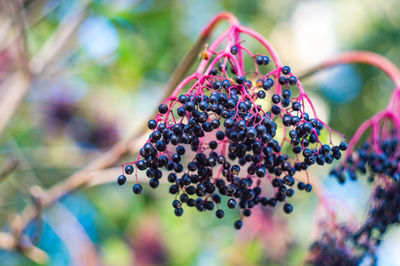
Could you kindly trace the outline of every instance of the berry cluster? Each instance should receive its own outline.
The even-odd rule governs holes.
[[[399,181],[400,177],[400,154],[399,150],[400,132],[400,117],[390,109],[386,109],[365,122],[356,133],[350,143],[350,148],[345,160],[330,172],[337,179],[339,183],[344,183],[347,177],[353,180],[357,179],[358,174],[368,175],[368,181],[372,183],[376,180],[385,180],[385,182]],[[365,130],[371,126],[372,131],[371,135],[367,137],[363,144],[358,147],[354,147]],[[383,123],[383,127],[379,126]]]
[[[310,265],[322,266],[339,265],[350,266],[359,265],[363,257],[355,254],[354,250],[350,245],[346,244],[346,239],[342,239],[342,236],[346,234],[344,231],[342,234],[329,234],[325,233],[320,240],[314,242],[310,247],[310,255],[306,263]],[[345,228],[341,228],[341,231],[346,230]]]
[[[379,186],[376,188],[372,198],[368,217],[366,221],[354,234],[353,238],[361,246],[366,246],[371,250],[380,243],[382,235],[386,232],[388,226],[400,223],[400,182],[396,182],[385,187]]]
[[[315,109],[298,80],[291,71],[290,67],[281,65],[276,54],[269,45],[260,35],[238,24],[233,24],[229,30],[216,39],[207,51],[203,52],[203,58],[196,72],[184,80],[167,100],[158,107],[158,114],[148,122],[148,128],[152,131],[137,160],[123,165],[123,174],[117,179],[120,186],[126,182],[125,174],[130,175],[136,170],[146,171],[150,187],[155,188],[159,186],[160,180],[165,173],[161,169],[168,171],[167,178],[170,183],[169,192],[176,196],[172,204],[175,210],[175,215],[180,216],[184,213],[183,206],[195,207],[199,212],[216,210],[216,216],[220,218],[224,217],[224,211],[221,207],[222,195],[227,197],[226,205],[229,209],[240,208],[243,217],[251,216],[253,207],[259,204],[272,207],[283,201],[283,211],[290,214],[294,208],[286,200],[294,195],[295,173],[307,170],[309,166],[331,164],[333,160],[341,158],[341,151],[346,150],[347,146],[344,142],[337,146],[332,144],[332,133],[340,134],[332,130],[317,117]],[[239,37],[241,32],[247,34],[262,42],[269,51],[276,67],[273,71],[262,74],[270,60],[267,55],[252,54],[242,43]],[[243,53],[247,53],[254,64],[254,70],[244,72]],[[297,181],[297,189],[309,192],[313,189],[307,180],[307,183]],[[329,129],[330,143],[323,143],[319,133],[325,128]],[[141,184],[134,184],[133,191],[137,194],[142,192]],[[242,218],[233,223],[236,229],[242,228]],[[222,50],[217,50],[221,43],[226,40],[226,47]],[[312,117],[305,110],[307,105],[312,109]],[[264,191],[270,191],[268,198]],[[186,94],[180,92],[187,88]]]
[[[398,151],[399,139],[396,132],[392,136],[384,138],[380,137],[377,144],[378,149],[380,152],[376,151],[374,145],[370,141],[366,141],[358,148],[353,151],[353,156],[347,158],[347,163],[339,165],[338,168],[332,170],[331,174],[335,176],[340,183],[344,183],[346,177],[344,169],[347,169],[348,177],[353,180],[357,180],[357,172],[365,175],[369,173],[368,182],[374,182],[377,176],[383,176],[388,177],[397,182],[400,178],[399,166],[400,160],[400,155]]]
[[[364,63],[376,66],[385,72],[396,85],[389,102],[386,108],[364,122],[358,129],[349,143],[348,151],[344,159],[331,173],[340,183],[344,183],[347,179],[356,180],[359,175],[366,175],[370,183],[374,183],[374,187],[370,202],[370,208],[366,220],[360,224],[359,222],[340,226],[336,224],[334,214],[321,224],[324,232],[324,237],[314,243],[311,248],[309,263],[316,265],[354,265],[363,264],[367,261],[372,265],[377,264],[376,249],[381,242],[382,236],[390,225],[400,223],[400,181],[400,153],[399,149],[400,125],[400,72],[395,65],[385,58],[369,52],[356,51],[343,54],[336,59],[326,62],[319,67],[319,69],[343,63]],[[361,145],[357,146],[364,134],[367,136]],[[368,134],[365,134],[369,130]]]
[[[339,226],[329,226],[327,222],[323,223],[323,231],[325,232],[322,238],[316,241],[311,245],[309,263],[315,265],[357,265],[367,257],[375,263],[377,259],[376,254],[377,247],[381,243],[383,235],[387,230],[390,225],[400,224],[400,182],[391,182],[390,184],[386,184],[385,187],[378,185],[372,194],[369,211],[366,220],[359,225],[355,226],[347,226],[343,225]]]

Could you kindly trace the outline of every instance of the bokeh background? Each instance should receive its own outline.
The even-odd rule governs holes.
[[[30,0],[1,0],[0,9],[0,90],[6,90],[7,79],[24,68],[30,58],[57,50],[51,61],[32,78],[27,95],[0,137],[0,164],[6,165],[13,159],[20,164],[0,185],[0,225],[3,231],[8,231],[10,218],[32,202],[31,187],[50,187],[84,166],[119,140],[125,138],[139,129],[161,100],[169,78],[180,61],[193,45],[202,29],[215,14],[224,10],[234,13],[243,24],[260,32],[274,45],[284,63],[291,66],[294,73],[302,73],[310,67],[343,51],[361,49],[380,53],[400,66],[400,1],[390,0],[231,1],[227,0],[91,0]],[[315,194],[303,194],[296,196],[294,213],[288,216],[280,209],[266,211],[246,220],[244,228],[238,234],[232,225],[238,213],[231,213],[219,221],[213,213],[200,214],[192,210],[185,209],[185,215],[179,218],[174,216],[166,185],[154,191],[145,184],[143,196],[133,196],[130,186],[118,187],[112,175],[109,183],[88,187],[70,194],[42,214],[43,224],[32,223],[27,229],[27,234],[37,246],[49,255],[48,265],[297,265],[303,262],[309,245],[315,237],[319,210]],[[394,84],[381,72],[373,67],[356,65],[345,65],[323,72],[303,81],[306,89],[311,95],[322,117],[335,129],[351,136],[361,122],[386,106]],[[370,188],[364,181],[350,182],[341,187],[329,175],[329,169],[320,169],[311,173],[321,181],[331,199],[361,220],[367,211]],[[378,251],[378,265],[396,265],[400,260],[400,255],[396,250],[399,244],[400,229],[392,228]],[[32,265],[36,264],[15,251],[0,251],[0,265]],[[52,39],[54,34],[76,24],[69,37],[61,42],[63,48],[57,49]],[[132,154],[120,162],[130,161],[136,156]],[[258,228],[256,219],[266,226]],[[222,24],[217,33],[226,25]]]

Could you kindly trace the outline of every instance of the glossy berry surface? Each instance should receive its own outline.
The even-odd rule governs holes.
[[[118,185],[122,185],[125,184],[126,180],[126,177],[124,175],[120,175],[117,180]]]
[[[140,194],[142,191],[142,186],[139,184],[135,184],[133,187],[133,192],[136,194]]]

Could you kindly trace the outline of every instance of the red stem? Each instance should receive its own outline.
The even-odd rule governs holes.
[[[375,53],[366,51],[352,51],[341,54],[334,59],[324,62],[319,68],[325,68],[341,64],[356,63],[361,63],[375,66],[383,71],[392,79],[395,84],[396,88],[400,88],[400,72],[398,68],[391,61],[384,57]]]
[[[231,25],[239,25],[239,21],[238,20],[232,13],[228,12],[220,12],[222,13],[218,13],[210,22],[202,32],[201,35],[202,37],[207,36],[211,33],[211,31],[215,28],[217,24],[223,20],[227,20]]]
[[[391,79],[394,83],[396,88],[393,92],[387,108],[381,111],[363,123],[356,132],[349,143],[348,154],[351,154],[355,146],[366,130],[372,126],[375,128],[372,133],[373,135],[373,139],[376,140],[380,137],[376,128],[379,127],[379,120],[388,116],[393,122],[394,126],[398,128],[400,125],[399,119],[395,107],[399,105],[400,85],[400,71],[390,60],[380,55],[371,52],[363,51],[350,51],[342,54],[331,60],[327,61],[316,67],[307,74],[302,76],[307,76],[307,75],[332,66],[351,63],[361,63],[374,66],[385,72]]]
[[[276,68],[280,68],[283,66],[277,53],[271,44],[260,34],[251,29],[248,28],[241,25],[238,28],[240,32],[247,34],[251,36],[257,40],[267,49],[271,56],[271,57],[275,64]]]

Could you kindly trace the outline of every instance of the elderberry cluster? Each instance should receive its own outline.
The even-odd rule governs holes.
[[[163,175],[162,169],[171,172],[166,176],[170,183],[169,192],[175,196],[173,203],[177,217],[183,215],[183,205],[195,207],[199,212],[216,210],[216,216],[221,219],[225,212],[220,208],[221,196],[227,196],[227,208],[234,209],[237,205],[241,210],[243,217],[252,215],[251,209],[258,204],[273,207],[279,202],[284,202],[283,211],[290,214],[294,207],[285,201],[294,195],[295,173],[304,170],[316,163],[320,165],[328,164],[342,156],[340,150],[345,150],[345,143],[333,147],[321,143],[318,137],[324,127],[321,122],[302,111],[302,105],[292,94],[290,86],[297,84],[297,79],[290,75],[290,67],[283,67],[277,81],[284,89],[281,94],[272,94],[269,110],[265,111],[262,106],[256,104],[255,100],[265,98],[267,92],[274,87],[274,78],[267,76],[258,80],[255,86],[246,76],[237,76],[233,79],[221,79],[217,68],[212,69],[203,85],[207,90],[193,90],[181,95],[167,104],[159,105],[159,114],[147,124],[152,131],[147,142],[140,151],[140,159],[133,163],[125,165],[125,173],[130,176],[134,171],[133,164],[141,171],[146,171],[150,187],[157,188]],[[309,192],[313,189],[310,183],[297,182],[297,189]],[[287,135],[279,141],[278,131],[281,126],[289,129]],[[142,190],[141,184],[134,184],[133,191],[138,195]],[[272,190],[272,196],[268,197],[262,194],[263,189]],[[242,226],[242,220],[237,220],[233,225],[239,230]],[[126,177],[122,174],[118,180],[119,185],[125,183]],[[282,149],[285,142],[289,143],[289,148]],[[272,185],[268,188],[266,182]],[[258,56],[257,63],[261,63]]]
[[[388,177],[397,182],[400,178],[400,171],[399,167],[400,161],[400,153],[398,152],[399,140],[397,133],[393,132],[392,136],[379,137],[378,141],[370,140],[365,141],[360,147],[354,150],[352,154],[347,157],[346,161],[340,164],[337,168],[332,170],[331,173],[340,183],[344,183],[347,175],[352,180],[357,180],[357,174],[368,175],[368,181],[373,182],[377,176]]]

